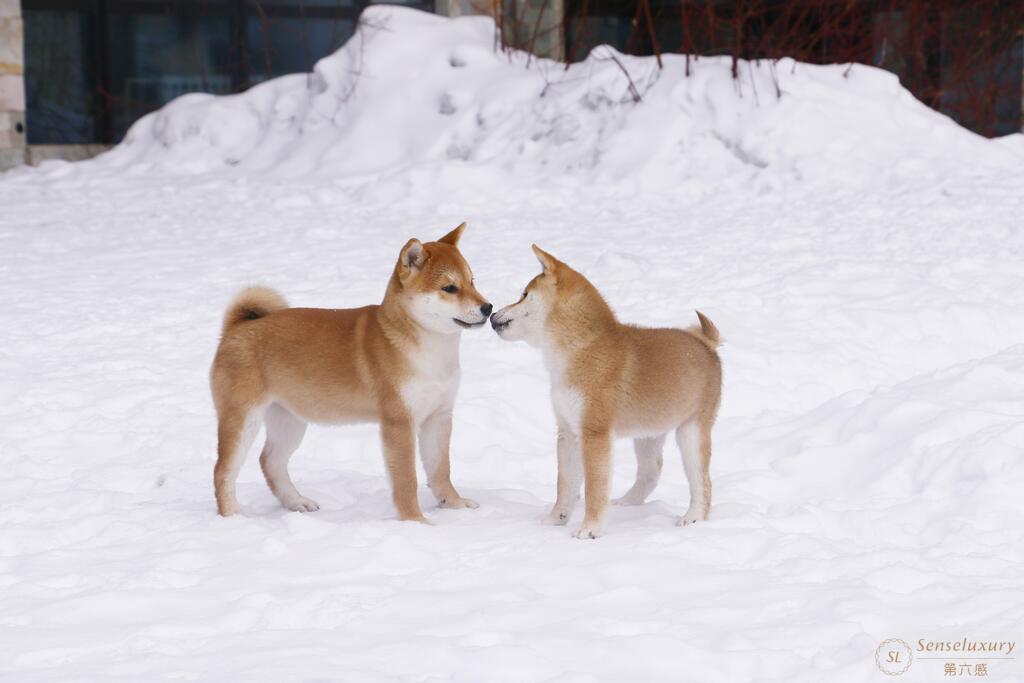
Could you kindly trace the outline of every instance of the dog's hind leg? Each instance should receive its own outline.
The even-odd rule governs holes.
[[[283,506],[292,511],[311,512],[319,509],[319,505],[314,501],[301,495],[293,484],[287,469],[290,458],[301,442],[308,424],[280,405],[275,403],[267,409],[265,419],[267,440],[260,457],[260,464],[268,485]]]
[[[614,505],[641,505],[656,487],[661,475],[663,464],[663,447],[667,435],[661,435],[654,437],[634,439],[634,446],[637,462],[637,471],[636,480],[632,487],[621,497],[613,501]]]
[[[260,406],[247,409],[232,406],[218,411],[218,458],[214,471],[215,493],[219,514],[226,517],[241,512],[236,495],[236,479],[246,456],[258,431],[263,418],[264,409]]]
[[[711,500],[711,482],[709,474],[709,463],[711,455],[711,423],[695,417],[679,427],[676,432],[676,439],[682,455],[682,459],[690,490],[690,504],[686,514],[677,521],[678,525],[683,526],[707,519]]]

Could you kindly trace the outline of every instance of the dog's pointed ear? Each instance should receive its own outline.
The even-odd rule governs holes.
[[[553,274],[559,262],[551,255],[538,247],[536,244],[532,244],[531,246],[534,253],[540,263],[545,274]]]
[[[467,223],[463,222],[447,234],[439,239],[438,242],[448,244],[452,246],[457,246],[463,232],[466,227]]]
[[[399,278],[403,282],[421,269],[427,259],[427,255],[422,243],[418,240],[414,238],[408,241],[400,252],[398,267]]]

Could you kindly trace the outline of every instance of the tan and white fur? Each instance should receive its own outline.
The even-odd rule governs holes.
[[[295,511],[316,511],[319,505],[298,492],[288,473],[288,463],[310,422],[334,424],[369,422],[380,423],[382,449],[399,519],[425,521],[418,501],[415,455],[417,438],[429,486],[442,508],[476,508],[476,503],[461,496],[451,482],[449,452],[453,406],[460,379],[459,346],[462,329],[483,326],[493,308],[475,288],[471,269],[457,248],[465,223],[434,243],[410,239],[401,250],[381,304],[352,309],[289,308],[282,297],[271,289],[256,287],[241,292],[225,313],[222,338],[211,369],[211,386],[218,417],[218,460],[213,474],[218,512],[225,517],[241,511],[234,488],[238,472],[261,423],[266,426],[266,442],[259,460],[268,485],[284,507]]]
[[[637,463],[636,483],[616,504],[642,504],[658,483],[663,463],[662,449],[667,435],[672,432],[680,449],[690,488],[690,506],[678,523],[684,525],[707,519],[711,498],[710,464],[711,432],[720,401],[722,372],[716,349],[720,340],[717,328],[698,311],[699,325],[688,329],[644,328],[621,323],[597,290],[584,276],[534,245],[533,249],[544,271],[529,283],[519,301],[492,314],[493,329],[506,341],[522,340],[541,349],[551,380],[551,398],[558,427],[557,451],[558,467],[557,498],[547,523],[566,525],[578,500],[581,480],[585,483],[585,518],[575,534],[576,538],[596,538],[603,529],[609,498],[613,436],[633,437]]]

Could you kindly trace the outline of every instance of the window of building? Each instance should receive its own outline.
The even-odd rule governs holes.
[[[135,120],[187,92],[233,93],[278,75],[311,71],[316,61],[341,47],[354,32],[359,15],[368,0],[23,0],[28,143],[33,144],[118,143]],[[432,10],[433,0],[409,0],[399,4]]]

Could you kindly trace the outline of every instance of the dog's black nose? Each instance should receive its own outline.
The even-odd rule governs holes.
[[[486,303],[480,306],[480,310],[484,317],[488,317],[491,313],[493,309],[492,303]]]

